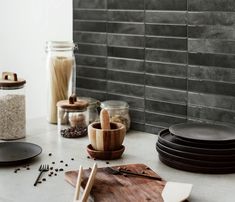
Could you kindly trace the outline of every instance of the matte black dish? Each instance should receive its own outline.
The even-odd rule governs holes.
[[[211,162],[230,162],[235,164],[235,154],[233,155],[222,155],[204,154],[188,152],[183,151],[171,148],[165,145],[160,142],[157,142],[156,145],[158,147],[162,150],[170,154],[172,154],[181,157],[188,158],[192,159],[206,161]]]
[[[10,165],[22,163],[31,159],[37,156],[42,152],[42,148],[36,144],[24,142],[3,142],[1,143],[0,144],[0,165]]]
[[[233,127],[222,125],[218,125],[202,123],[183,123],[179,124],[173,125],[169,127],[169,131],[174,135],[181,138],[192,141],[201,141],[201,142],[205,141],[214,142],[218,142],[235,141],[235,128]]]
[[[221,168],[217,167],[205,167],[192,165],[176,161],[177,160],[170,159],[166,157],[159,154],[159,157],[160,161],[169,166],[173,168],[175,168],[181,170],[192,172],[200,173],[217,174],[223,174],[234,173],[235,171],[235,166],[229,167],[225,167]]]
[[[156,148],[158,152],[160,155],[172,160],[176,160],[175,161],[191,165],[192,166],[207,167],[211,167],[211,168],[215,167],[222,168],[226,167],[230,167],[230,166],[235,168],[235,162],[222,162],[210,161],[197,160],[190,158],[182,157],[171,154],[164,151],[160,148],[157,146]]]
[[[216,147],[215,144],[213,147],[215,148],[210,148],[210,146],[206,147],[206,145],[203,145],[194,143],[195,144],[189,145],[188,145],[176,138],[170,133],[168,129],[163,129],[165,130],[160,131],[158,137],[158,141],[162,144],[171,148],[179,150],[193,153],[203,154],[222,155],[235,155],[235,146],[233,147],[232,146],[234,145],[226,144],[220,145],[221,148]],[[231,147],[233,148],[229,148],[230,147]]]

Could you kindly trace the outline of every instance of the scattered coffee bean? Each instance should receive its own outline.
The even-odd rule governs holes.
[[[109,164],[108,160],[106,163],[107,164]]]
[[[68,165],[69,164],[65,164],[66,168]]]
[[[96,158],[93,159],[96,160]]]
[[[90,159],[90,156],[87,156],[88,159]]]
[[[39,181],[38,181],[39,184],[43,182]]]
[[[150,168],[149,167],[145,167],[145,169],[150,170]]]
[[[48,174],[49,177],[51,177],[51,174]]]
[[[72,162],[74,159],[75,158],[71,158]]]
[[[53,170],[53,167],[50,167],[50,170]]]
[[[25,169],[30,170],[30,168],[28,167]]]
[[[56,172],[54,175],[57,176]]]
[[[43,178],[42,181],[46,181],[46,178]]]
[[[59,171],[63,171],[65,169],[61,168],[60,167]]]
[[[60,163],[63,163],[63,160],[61,160]]]
[[[17,173],[18,170],[14,170],[14,173]]]
[[[58,169],[55,169],[56,172],[58,172]]]
[[[52,164],[55,164],[55,162],[52,162]]]
[[[143,171],[140,173],[145,174],[145,172]]]
[[[52,156],[52,153],[47,154],[50,156]]]

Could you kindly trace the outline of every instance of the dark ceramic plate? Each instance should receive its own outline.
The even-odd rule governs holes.
[[[181,141],[173,135],[170,133],[168,129],[163,129],[165,130],[160,131],[158,137],[158,141],[162,144],[173,149],[174,149],[187,152],[202,154],[222,155],[235,155],[235,145],[233,144],[229,144],[225,143],[221,145],[214,145],[213,144],[213,148],[209,148],[212,146],[210,143],[210,147],[208,146],[209,145],[196,143],[189,145],[186,143]]]
[[[1,143],[0,144],[0,165],[10,165],[22,163],[32,159],[33,158],[37,156],[42,152],[42,148],[39,146],[35,144],[24,142],[3,142]]]
[[[205,161],[212,162],[228,162],[226,163],[230,162],[234,164],[235,164],[235,154],[233,155],[217,155],[209,154],[211,155],[205,154],[204,154],[188,152],[183,151],[171,148],[159,142],[157,142],[156,145],[158,147],[162,150],[170,154],[172,154],[180,157],[192,159]]]
[[[187,164],[180,162],[174,160],[161,155],[159,155],[159,158],[161,162],[173,168],[175,168],[181,170],[192,172],[200,173],[215,174],[224,174],[235,173],[235,167],[225,167],[221,168],[215,167],[206,167],[196,166],[188,164]]]
[[[190,141],[213,142],[219,142],[234,141],[235,143],[235,128],[230,126],[201,123],[181,123],[183,124],[178,124],[170,126],[169,129],[170,133],[171,133],[176,136]]]
[[[156,148],[159,154],[166,157],[167,158],[174,160],[178,162],[184,163],[187,164],[194,166],[207,167],[219,167],[221,168],[226,167],[234,167],[235,169],[235,162],[218,162],[198,160],[190,158],[182,157],[175,155],[169,153],[164,151],[160,148],[157,146]]]

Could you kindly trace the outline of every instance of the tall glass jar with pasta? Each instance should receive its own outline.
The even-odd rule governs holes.
[[[63,41],[50,41],[46,43],[47,61],[47,98],[48,102],[47,107],[47,120],[51,123],[57,124],[57,107],[56,105],[58,101],[68,99],[71,94],[76,93],[76,66],[74,53],[75,45],[73,42]]]

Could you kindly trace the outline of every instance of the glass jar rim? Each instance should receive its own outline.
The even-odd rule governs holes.
[[[58,51],[73,50],[77,48],[77,44],[73,43],[75,42],[69,41],[47,41],[46,44],[46,51]]]
[[[128,103],[124,101],[114,100],[108,100],[101,103],[101,108],[114,109],[129,109],[129,107]]]

